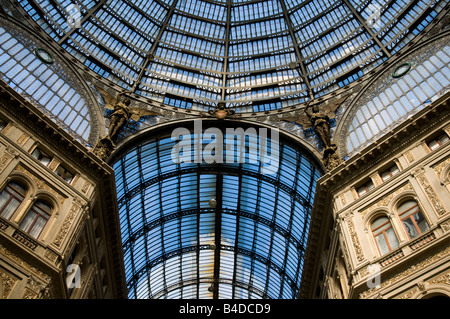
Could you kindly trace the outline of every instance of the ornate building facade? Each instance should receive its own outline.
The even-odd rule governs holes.
[[[449,270],[450,210],[449,4],[445,1],[292,1],[279,0],[253,1],[72,1],[0,0],[0,298],[215,298],[349,298],[425,298],[450,296]]]
[[[449,103],[447,94],[419,113],[413,116],[355,157],[319,180],[306,259],[309,263],[304,265],[300,297],[305,298],[390,298],[417,299],[449,295],[449,187],[449,145],[441,142],[449,140]]]

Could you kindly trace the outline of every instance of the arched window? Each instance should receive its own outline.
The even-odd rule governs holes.
[[[380,252],[383,255],[398,247],[398,240],[395,233],[389,220],[386,216],[382,216],[373,221],[371,226],[372,232]]]
[[[46,202],[41,200],[37,200],[28,212],[22,221],[19,227],[26,232],[32,237],[37,238],[40,234],[42,230],[45,226],[51,215],[52,206]]]
[[[12,181],[7,184],[5,188],[1,191],[0,196],[0,215],[5,218],[9,219],[12,216],[24,199],[25,194],[27,189],[20,184],[16,182]]]
[[[417,202],[413,200],[409,200],[401,204],[398,208],[398,213],[402,221],[405,228],[410,239],[412,239],[421,234],[429,229],[429,226],[422,213],[419,207]]]

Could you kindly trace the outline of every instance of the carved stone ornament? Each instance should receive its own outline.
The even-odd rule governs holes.
[[[323,157],[322,161],[327,170],[330,171],[337,167],[338,165],[342,163],[342,161],[339,156],[337,151],[337,147],[335,146],[331,146],[333,147],[328,148],[323,151]]]
[[[63,196],[52,187],[46,182],[43,179],[36,176],[26,168],[19,164],[16,168],[15,170],[23,173],[29,177],[31,179],[32,179],[38,188],[38,189],[42,189],[48,191],[60,202],[61,206],[64,202],[66,198]]]
[[[425,172],[422,170],[415,173],[415,176],[419,183],[421,185],[430,201],[438,214],[441,215],[445,214],[445,210],[442,204],[427,178],[426,179]]]
[[[373,204],[368,207],[360,212],[362,218],[364,219],[365,216],[370,212],[377,208],[382,207],[387,207],[392,200],[397,196],[402,193],[409,190],[412,190],[412,186],[408,181],[407,183],[386,195],[381,198]]]
[[[380,285],[363,292],[358,296],[362,299],[365,299],[375,294],[380,290],[392,286],[399,281],[403,280],[416,273],[416,272],[423,271],[425,267],[434,264],[439,261],[447,257],[450,253],[450,247],[446,247],[445,249],[430,257],[420,262],[397,274],[382,282]]]
[[[443,284],[450,285],[450,271],[446,271],[448,272],[444,274],[435,278],[434,279],[429,281],[429,284],[437,285],[438,284]]]
[[[15,156],[19,155],[18,154],[14,149],[10,147],[6,147],[3,154],[0,158],[0,171],[3,171],[5,168]]]
[[[0,269],[0,287],[2,288],[0,292],[0,299],[7,299],[14,286],[17,281],[17,279],[11,276],[7,273],[2,270],[4,269]]]
[[[439,179],[441,179],[441,175],[444,169],[449,165],[450,165],[450,156],[444,160],[437,164],[432,167]],[[447,176],[444,176],[444,184],[448,184],[450,182],[449,179],[450,177],[448,173]]]
[[[106,162],[111,154],[115,148],[115,146],[111,139],[107,136],[99,140],[93,150],[93,153],[102,160]]]
[[[77,198],[75,198],[69,211],[64,221],[53,242],[56,246],[60,247],[68,232],[70,228],[78,213],[82,207],[83,206],[81,200]]]
[[[355,228],[352,218],[347,218],[346,221],[350,235],[352,242],[356,255],[358,261],[361,262],[365,260],[363,253],[361,245]]]
[[[37,277],[41,278],[44,281],[48,282],[50,281],[50,277],[38,269],[26,262],[22,259],[16,255],[14,254],[6,248],[4,246],[0,245],[0,254],[3,258],[7,258],[11,260],[18,265],[33,274]]]

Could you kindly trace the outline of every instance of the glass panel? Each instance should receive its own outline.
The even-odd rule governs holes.
[[[202,291],[201,283],[194,282],[195,287],[190,290],[175,288],[171,291],[164,291],[164,284],[173,283],[175,287],[188,278],[195,279],[199,276],[210,279],[214,276],[215,250],[220,254],[219,278],[254,287],[256,297],[272,296],[278,298],[294,298],[300,278],[306,235],[309,223],[309,213],[313,200],[315,181],[320,175],[315,163],[310,160],[302,150],[280,143],[280,160],[278,174],[262,174],[259,152],[252,147],[252,142],[258,143],[257,135],[249,134],[244,143],[239,139],[226,140],[227,144],[234,145],[234,155],[241,144],[245,146],[243,160],[239,162],[235,155],[234,161],[208,164],[191,162],[174,164],[171,158],[171,153],[176,141],[169,138],[151,139],[132,149],[114,163],[119,206],[127,281],[131,298],[144,297],[159,298],[182,295],[186,298],[202,296],[211,298],[214,293]],[[150,288],[131,278],[144,278],[140,269],[147,269],[156,276],[155,271],[161,271],[160,277],[152,279]],[[232,285],[219,292],[219,296],[239,297],[243,293],[237,285]],[[268,273],[274,272],[280,278],[277,282],[267,281]],[[148,246],[138,245],[143,237],[148,238]],[[189,250],[193,258],[174,259],[185,255]],[[203,146],[207,146],[213,139],[201,140]],[[225,147],[224,158],[232,150]],[[213,248],[219,241],[221,246],[217,251]],[[159,263],[165,256],[171,256],[163,263]],[[180,268],[173,266],[181,264],[182,274],[178,274]],[[283,274],[277,270],[287,268]],[[268,260],[264,265],[258,260]],[[244,288],[246,296],[251,292]],[[192,144],[196,141],[190,135]],[[221,235],[218,239],[218,228]],[[268,145],[273,146],[269,140]]]
[[[384,233],[381,233],[381,234],[375,237],[377,244],[380,250],[380,253],[383,255],[389,252],[389,248],[387,244],[386,240],[384,236]]]
[[[368,2],[358,3],[329,0],[320,2],[312,1],[248,1],[203,1],[199,0],[177,1],[106,1],[95,8],[78,0],[73,2],[82,8],[83,23],[75,31],[69,27],[63,15],[65,4],[56,2],[19,0],[20,5],[41,28],[75,58],[101,76],[126,89],[131,88],[141,71],[148,66],[146,75],[141,80],[135,93],[176,107],[189,108],[194,107],[204,111],[214,107],[222,99],[238,112],[264,111],[304,103],[310,89],[317,98],[352,83],[388,59],[379,44],[379,39],[392,55],[405,46],[445,8],[445,1],[441,0],[429,4],[419,3],[376,2],[383,9],[372,33],[368,33],[362,23],[372,15],[373,7]],[[302,61],[299,69],[307,73],[300,76],[289,64]],[[154,58],[150,64],[145,63],[147,52],[152,52]],[[167,98],[162,92],[170,91],[174,96]],[[447,57],[442,50],[439,61]],[[90,6],[93,14],[85,12]],[[2,41],[9,42],[6,36]],[[374,33],[378,39],[374,42]],[[281,100],[272,101],[274,97]]]
[[[386,84],[379,84],[377,88],[373,88],[369,93],[374,92],[380,92],[356,110],[354,117],[351,123],[348,127],[348,135],[355,131],[360,141],[360,145],[347,145],[347,150],[350,154],[354,154],[362,148],[367,142],[382,136],[388,130],[384,130],[386,126],[392,128],[400,123],[408,117],[423,108],[426,103],[435,99],[442,88],[448,81],[436,67],[437,59],[436,55],[431,55],[428,60],[422,61],[401,78],[397,79],[397,82],[392,84],[391,87],[385,88]],[[362,120],[362,113],[367,114],[368,108],[372,114],[369,116],[374,118],[379,127],[370,124],[370,133],[366,126],[366,120]],[[387,71],[385,77],[392,78],[392,75]],[[442,54],[442,53],[435,48],[437,54]],[[436,147],[434,141],[431,147]]]
[[[6,206],[2,207],[2,211],[1,216],[8,219],[11,217],[20,204],[20,203],[17,199],[13,198],[9,198],[9,200]],[[2,201],[0,198],[0,205]]]
[[[429,228],[427,221],[425,219],[420,211],[413,215],[413,217],[415,222],[418,226],[421,233],[422,233],[428,230]]]
[[[428,223],[426,221],[418,206],[417,202],[413,201],[406,201],[399,206],[398,211],[403,221],[403,223],[408,234],[411,239],[415,237],[429,229]]]
[[[386,236],[388,240],[391,250],[392,250],[398,247],[399,243],[394,231],[392,228],[390,228],[386,230]]]
[[[403,223],[408,234],[410,239],[414,238],[419,235],[419,234],[411,218],[406,218],[408,219],[403,220]]]
[[[37,57],[34,52],[35,45],[30,45],[26,46],[14,40],[15,46],[12,42],[0,43],[0,59],[2,62],[0,66],[0,71],[3,75],[4,80],[17,91],[20,93],[25,92],[30,95],[31,101],[54,115],[52,119],[59,124],[71,134],[86,144],[87,140],[83,137],[85,132],[76,129],[72,130],[69,128],[71,123],[76,120],[86,120],[89,124],[89,115],[80,115],[87,111],[87,106],[83,98],[79,99],[83,102],[76,105],[71,101],[71,99],[75,90],[68,85],[62,77],[60,65],[55,66],[56,62],[52,65],[46,64]],[[60,113],[59,110],[64,107],[53,108],[57,104],[61,106],[66,106],[67,110],[75,110],[70,116],[66,118],[67,112]],[[8,34],[10,32],[0,26],[0,33]],[[53,98],[52,103],[47,102]],[[67,73],[64,77],[68,77]]]

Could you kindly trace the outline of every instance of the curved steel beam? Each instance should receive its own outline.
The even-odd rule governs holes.
[[[248,170],[229,167],[211,164],[208,166],[198,166],[190,168],[182,169],[159,175],[153,178],[147,180],[128,191],[118,200],[119,208],[125,204],[130,199],[144,190],[149,186],[164,180],[165,179],[191,173],[209,173],[213,172],[224,175],[224,173],[232,175],[237,175],[241,174],[257,178],[258,179],[269,183],[278,187],[283,190],[304,206],[309,208],[311,205],[308,201],[293,188],[274,178],[268,176],[268,175],[255,172]]]
[[[160,227],[167,222],[174,219],[179,219],[184,216],[195,215],[205,213],[210,213],[216,210],[212,208],[205,208],[201,209],[196,209],[186,210],[163,216],[158,219],[145,224],[131,235],[123,244],[124,251],[126,251],[133,248],[133,245],[136,240],[153,229]],[[294,244],[300,254],[303,255],[305,248],[300,241],[291,235],[289,230],[287,230],[273,222],[273,221],[256,214],[240,210],[222,209],[221,212],[239,217],[245,217],[267,226],[271,228],[288,240]]]
[[[179,256],[187,252],[197,251],[202,250],[215,250],[217,246],[208,244],[206,245],[201,245],[185,247],[180,249],[169,252],[163,255],[159,256],[143,266],[133,275],[127,283],[128,290],[129,290],[138,283],[139,279],[150,269],[158,264],[176,256]],[[281,267],[274,263],[269,258],[243,248],[238,248],[237,250],[238,254],[246,255],[250,257],[254,260],[256,260],[267,266],[277,272],[283,280],[287,281],[290,287],[293,292],[294,297],[298,288],[295,284],[296,281],[289,277],[285,271]],[[218,249],[223,250],[233,251],[236,249],[232,246],[222,245]],[[219,278],[211,278],[211,282],[219,282]]]

